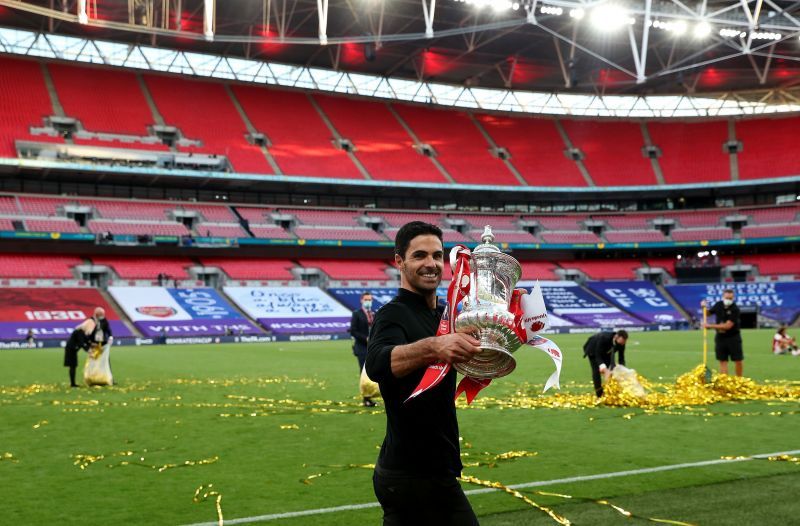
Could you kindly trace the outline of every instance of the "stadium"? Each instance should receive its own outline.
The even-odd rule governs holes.
[[[514,373],[495,379],[472,403],[456,400],[460,485],[481,525],[578,524],[785,525],[800,522],[793,498],[800,480],[800,356],[790,339],[800,328],[800,156],[795,135],[800,127],[800,3],[782,0],[296,0],[0,0],[0,478],[4,481],[0,520],[5,524],[381,524],[383,515],[372,481],[386,431],[390,400],[365,405],[350,330],[367,292],[377,316],[409,281],[395,257],[395,241],[405,224],[418,220],[441,229],[444,265],[435,294],[443,305],[464,277],[447,259],[462,246],[472,250],[473,287],[483,286],[475,266],[489,225],[496,247],[519,263],[503,312],[515,287],[542,297],[548,323],[526,342],[555,342],[558,353],[516,350]],[[731,290],[740,314],[744,377],[719,373],[713,316],[704,310],[722,299]],[[596,398],[584,345],[591,335],[627,330],[627,377],[609,375],[604,396]],[[79,388],[72,389],[61,355],[100,307],[114,340],[78,357]],[[102,357],[109,381],[93,382],[89,369]],[[471,308],[468,300],[452,305],[451,327]],[[561,388],[543,391],[555,363]],[[784,348],[775,343],[779,328],[788,334]]]

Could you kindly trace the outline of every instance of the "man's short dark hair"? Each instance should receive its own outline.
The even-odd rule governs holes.
[[[620,337],[627,340],[628,338],[628,333],[626,330],[622,329],[621,329],[616,332],[616,336]]]
[[[723,294],[735,294],[734,290],[732,289],[725,289],[723,292]]]
[[[372,296],[372,293],[368,291],[362,293],[360,297],[362,299],[366,296]]]
[[[395,254],[400,255],[403,259],[412,239],[422,235],[433,235],[437,237],[443,242],[443,235],[441,229],[435,225],[419,221],[412,221],[402,226],[396,234],[395,243]]]

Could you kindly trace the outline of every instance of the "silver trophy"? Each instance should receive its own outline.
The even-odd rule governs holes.
[[[521,276],[521,267],[518,261],[509,255],[501,252],[494,244],[494,236],[488,224],[481,238],[482,243],[471,252],[471,275],[472,281],[469,295],[463,300],[461,313],[457,314],[454,325],[456,332],[471,334],[480,340],[481,351],[467,362],[454,364],[455,369],[464,375],[479,379],[497,378],[507,375],[515,369],[516,362],[512,355],[523,343],[518,337],[513,329],[514,315],[508,311],[514,287]]]

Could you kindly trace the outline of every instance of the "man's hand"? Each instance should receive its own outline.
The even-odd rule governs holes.
[[[702,300],[700,306],[702,307],[700,308],[704,308],[707,307],[707,303],[706,300]]]
[[[439,362],[444,362],[449,364],[465,362],[470,360],[473,356],[481,351],[479,340],[470,335],[461,333],[452,333],[433,338],[433,349]]]

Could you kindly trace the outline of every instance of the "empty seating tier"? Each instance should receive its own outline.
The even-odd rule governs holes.
[[[48,232],[71,233],[79,233],[82,231],[80,226],[73,220],[65,218],[63,219],[26,219],[24,222],[26,230],[34,232]]]
[[[226,156],[236,172],[268,174],[273,172],[260,148],[247,142],[246,137],[248,132],[245,124],[221,82],[217,83],[151,75],[146,75],[145,80],[157,107],[167,125],[177,126],[186,138],[203,141],[201,148],[184,148],[188,152],[199,152]]]
[[[791,224],[784,224],[762,225],[746,226],[741,229],[741,236],[745,238],[774,237],[789,236],[800,236],[800,224],[793,223]]]
[[[741,257],[744,263],[755,265],[758,269],[760,275],[789,275],[800,276],[800,254],[794,253],[788,254],[770,254],[748,255]]]
[[[339,228],[325,227],[299,226],[294,228],[294,233],[299,239],[320,240],[349,240],[380,241],[386,241],[386,238],[369,228]]]
[[[148,135],[147,127],[154,123],[154,119],[134,73],[117,69],[79,67],[57,63],[47,65],[49,70],[61,104],[67,116],[79,119],[87,131],[137,135],[142,136]],[[128,147],[141,147],[132,145]]]
[[[242,280],[291,280],[296,279],[289,270],[295,266],[290,260],[268,259],[257,259],[243,258],[239,259],[229,258],[202,258],[202,264],[207,267],[217,267],[224,271],[231,279]]]
[[[52,104],[46,88],[40,64],[34,61],[13,59],[0,55],[0,157],[17,158],[15,139],[39,140],[30,134],[30,126],[43,127],[43,119],[53,114]],[[47,140],[63,142],[60,138]]]
[[[574,147],[579,148],[584,154],[583,162],[595,184],[601,186],[655,185],[657,181],[649,160],[643,154],[644,141],[639,124],[627,122],[570,121],[561,122]]]
[[[723,145],[728,139],[727,121],[720,121],[685,123],[672,123],[660,121],[647,124],[652,143],[661,150],[661,156],[658,160],[666,184],[675,184],[696,183],[706,181],[731,181],[729,156],[723,149]]]
[[[94,264],[107,266],[112,268],[121,279],[157,279],[159,274],[165,274],[171,279],[189,279],[186,268],[193,265],[192,261],[187,258],[159,258],[125,257],[95,256],[91,258]]]
[[[12,278],[71,279],[75,277],[72,272],[72,267],[81,264],[82,260],[79,257],[49,254],[43,255],[15,254],[0,254],[0,278]]]
[[[636,279],[636,269],[644,266],[637,260],[632,259],[624,260],[615,259],[613,260],[587,260],[564,262],[561,263],[562,267],[569,269],[577,269],[583,271],[589,278],[601,280],[608,279]]]
[[[258,132],[265,134],[270,143],[269,150],[284,175],[363,179],[362,175],[344,151],[336,148],[333,143],[334,137],[306,95],[302,93],[267,89],[249,86],[235,85],[232,89],[252,124]]]
[[[743,143],[743,149],[738,155],[738,161],[740,179],[749,180],[755,179],[796,175],[800,174],[800,159],[797,154],[796,134],[800,126],[800,118],[796,117],[785,118],[742,120],[736,122],[736,138]]]
[[[415,150],[413,140],[391,112],[385,103],[321,96],[314,97],[342,137],[352,141],[356,150],[355,154],[373,179],[393,181],[411,181],[444,183],[448,182],[431,160]]]
[[[116,235],[144,235],[167,236],[182,236],[191,234],[184,224],[176,223],[136,222],[95,220],[91,220],[88,224],[89,230],[93,233],[110,233]]]
[[[709,240],[707,241],[717,240],[732,239],[733,235],[732,230],[728,228],[699,228],[697,229],[673,229],[671,232],[671,236],[674,241],[700,241]]]
[[[581,187],[587,184],[575,162],[566,157],[564,153],[566,146],[558,131],[554,121],[550,119],[518,118],[490,115],[478,115],[477,118],[487,132],[493,139],[497,146],[505,148],[511,155],[510,161],[529,185],[547,187]]]
[[[321,259],[303,259],[298,262],[305,268],[318,268],[326,274],[332,279],[339,280],[351,280],[384,281],[390,279],[386,273],[387,265],[384,261],[368,260],[343,260]]]
[[[356,210],[344,210],[340,211],[324,210],[290,209],[282,209],[278,211],[283,214],[293,215],[299,220],[301,224],[310,225],[345,226],[352,227],[359,226],[356,217],[361,214]]]
[[[467,113],[455,111],[436,110],[424,107],[397,104],[393,107],[415,134],[421,143],[428,144],[435,150],[437,159],[456,183],[484,185],[521,185],[504,163],[490,153],[490,145]]]
[[[663,242],[668,240],[663,233],[657,230],[643,230],[633,231],[616,230],[612,231],[605,231],[604,236],[608,242],[614,243],[637,242]]]

